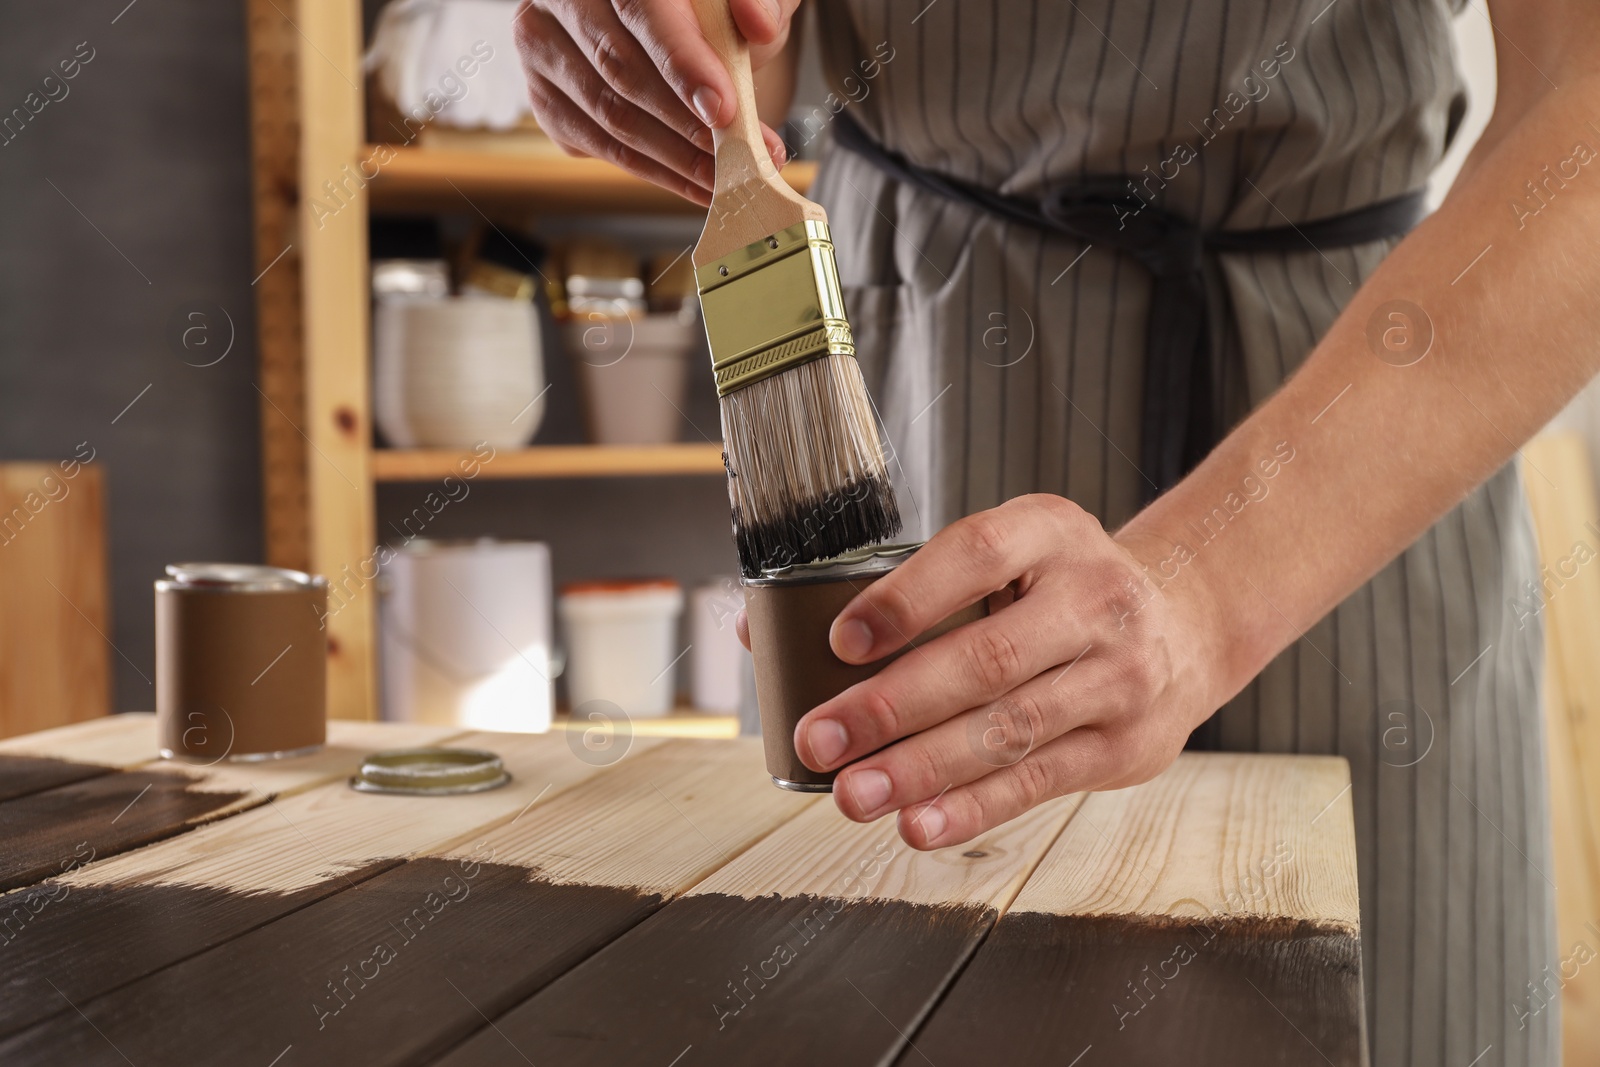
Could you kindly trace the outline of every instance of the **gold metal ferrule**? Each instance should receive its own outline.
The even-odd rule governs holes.
[[[831,236],[826,222],[809,221],[790,227],[697,269],[696,281],[712,357],[718,397],[723,396],[806,361],[831,354],[854,355],[853,340],[845,314]]]

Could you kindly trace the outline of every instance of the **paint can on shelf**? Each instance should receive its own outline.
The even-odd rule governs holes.
[[[323,746],[326,736],[326,579],[296,571],[250,564],[180,563],[167,566],[168,577],[155,583],[156,635],[156,699],[159,748],[164,758],[204,763],[274,759],[305,754]]]

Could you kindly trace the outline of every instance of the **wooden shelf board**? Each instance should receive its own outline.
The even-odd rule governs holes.
[[[515,207],[597,213],[697,213],[704,209],[670,192],[631,175],[605,161],[589,158],[527,156],[510,153],[467,152],[394,146],[393,157],[368,184],[373,211],[437,208],[465,200],[473,206]],[[782,173],[793,187],[804,194],[815,177],[816,163],[802,161],[788,164]],[[378,146],[367,145],[360,158],[371,159]]]
[[[720,475],[724,473],[721,443],[684,443],[646,446],[588,445],[552,445],[500,451],[487,461],[478,461],[478,477],[508,479],[683,475]],[[467,450],[435,449],[408,450],[375,449],[372,454],[372,469],[378,482],[412,482],[433,480],[461,473],[461,465],[472,456]]]
[[[688,707],[676,707],[669,715],[653,718],[631,717],[627,727],[635,737],[680,737],[709,739],[730,738],[739,736],[739,719],[737,715],[702,711]],[[583,731],[597,725],[584,720],[574,720],[569,712],[561,711],[554,716],[552,726],[554,731]],[[612,732],[621,732],[620,728],[612,726]]]

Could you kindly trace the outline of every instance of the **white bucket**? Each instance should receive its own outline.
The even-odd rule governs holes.
[[[659,717],[670,713],[675,701],[675,665],[683,650],[677,647],[677,624],[685,599],[676,581],[658,580],[577,583],[564,589],[558,605],[567,636],[567,680],[570,703],[576,711],[593,700],[610,701],[632,717]]]
[[[554,701],[551,662],[551,576],[549,548],[543,543],[482,540],[471,542],[411,542],[382,567],[381,652],[383,718],[393,721],[440,723],[495,731],[544,732],[550,728]]]
[[[735,579],[726,579],[718,584],[708,584],[695,588],[690,597],[691,687],[691,702],[697,709],[734,715],[740,708],[744,662],[750,655],[738,639],[735,624],[737,613],[743,606],[743,594]]]

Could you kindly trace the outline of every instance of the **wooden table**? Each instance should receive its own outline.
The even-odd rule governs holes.
[[[0,742],[0,1064],[540,1064],[904,1064],[1362,1064],[1364,1057],[1353,827],[1346,765],[1334,758],[1187,754],[1158,780],[1130,790],[1057,799],[965,846],[918,854],[900,843],[890,818],[863,827],[841,819],[828,798],[782,792],[768,784],[756,742],[634,738],[627,756],[607,766],[572,735],[460,734],[436,727],[333,722],[328,749],[298,761],[195,769],[157,762],[150,717],[122,716]],[[515,780],[497,791],[441,798],[357,794],[344,783],[364,751],[447,740],[501,752]]]

